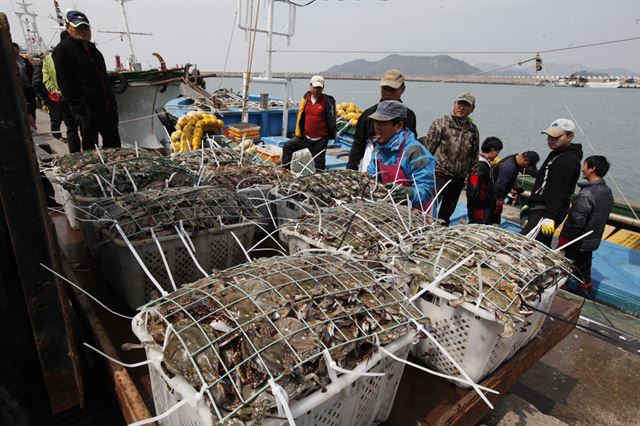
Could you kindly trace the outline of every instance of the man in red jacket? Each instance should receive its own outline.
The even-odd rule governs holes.
[[[294,152],[307,148],[314,157],[315,170],[325,170],[325,164],[326,150],[329,139],[335,139],[336,133],[336,105],[333,97],[323,93],[325,81],[321,75],[314,75],[310,81],[310,89],[303,97],[300,103],[297,119],[295,138],[287,141],[283,147],[282,163],[285,168],[290,168],[291,159]]]

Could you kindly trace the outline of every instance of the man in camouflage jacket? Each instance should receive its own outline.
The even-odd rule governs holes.
[[[450,218],[456,207],[460,195],[464,187],[468,175],[469,183],[467,190],[467,195],[472,197],[479,192],[478,184],[479,156],[479,132],[476,126],[468,116],[475,110],[475,98],[470,92],[464,92],[455,99],[452,114],[443,116],[432,123],[427,136],[421,139],[428,149],[436,158],[436,192],[449,182],[439,197],[440,206],[438,212],[438,218],[443,220],[448,226]]]

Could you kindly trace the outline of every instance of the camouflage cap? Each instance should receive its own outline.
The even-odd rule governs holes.
[[[380,81],[379,86],[382,87],[391,87],[397,89],[401,87],[405,83],[405,78],[401,71],[394,69],[389,70],[385,71]]]
[[[472,93],[468,92],[464,92],[457,96],[455,100],[455,102],[461,101],[466,102],[473,106],[475,106],[475,97]]]
[[[405,119],[407,116],[407,107],[403,103],[396,101],[391,100],[387,100],[379,103],[375,112],[369,116],[370,119],[378,121],[389,121],[395,118],[401,118]]]

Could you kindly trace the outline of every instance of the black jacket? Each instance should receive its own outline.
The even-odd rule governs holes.
[[[472,210],[485,209],[493,210],[496,204],[495,181],[495,170],[487,159],[481,156],[479,160],[478,183],[479,190],[476,198],[472,198],[467,195],[467,202],[468,208]],[[467,180],[467,188],[469,188],[469,177]]]
[[[104,112],[109,111],[117,111],[117,105],[114,94],[109,83],[104,58],[93,43],[88,43],[88,51],[84,49],[81,43],[71,38],[69,38],[60,42],[53,51],[53,58],[56,70],[57,82],[65,99],[69,104],[75,115],[83,116],[88,111]]]
[[[48,99],[48,92],[43,82],[43,73],[42,69],[43,65],[43,61],[38,61],[33,67],[32,86],[38,95],[46,102]]]
[[[378,104],[375,104],[364,111],[358,121],[354,138],[347,165],[347,169],[357,170],[360,162],[364,156],[367,140],[374,136],[373,121],[368,118],[376,111]],[[416,123],[416,114],[409,108],[407,112],[407,117],[405,121],[404,126],[413,132],[417,138]]]
[[[561,233],[561,238],[565,238],[570,241],[593,229],[593,233],[576,243],[574,248],[581,251],[595,251],[599,246],[604,229],[610,213],[613,207],[614,202],[611,189],[606,185],[605,181],[602,179],[596,182],[582,182],[577,184],[581,189],[573,201],[571,207],[568,212],[568,217]]]
[[[570,200],[580,175],[582,153],[582,145],[573,143],[561,150],[555,150],[550,153],[541,167],[533,187],[529,203],[531,211],[543,210],[543,217],[555,220],[557,224],[564,219],[568,208]]]

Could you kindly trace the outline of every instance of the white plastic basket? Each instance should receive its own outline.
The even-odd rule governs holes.
[[[536,311],[526,317],[526,323],[516,323],[515,336],[502,338],[503,324],[496,319],[494,314],[482,308],[476,308],[473,304],[466,302],[453,307],[448,302],[459,297],[437,287],[415,301],[417,307],[431,318],[432,334],[476,384],[513,355],[536,335],[544,323],[546,315]],[[454,376],[462,377],[457,368],[428,340],[422,339],[413,347],[412,354],[426,364],[444,373]],[[563,278],[556,284],[546,289],[535,302],[528,302],[528,304],[544,312],[548,312],[558,289],[567,279]]]
[[[298,401],[289,401],[289,407],[297,425],[309,425],[340,426],[344,425],[361,426],[376,424],[386,421],[391,411],[395,397],[404,369],[404,364],[386,356],[382,351],[378,351],[366,362],[361,363],[353,370],[381,373],[385,376],[369,377],[344,374],[324,388]],[[149,365],[150,378],[156,414],[164,413],[185,398],[191,398],[197,391],[178,376],[169,378],[160,367],[161,352],[150,347],[147,351],[147,358],[152,361]],[[190,401],[163,419],[157,422],[161,425],[172,426],[209,426],[215,423],[204,398],[199,401]],[[405,359],[408,355],[413,334],[409,333],[384,348],[399,358]],[[147,341],[151,338],[141,326],[143,320],[138,315],[133,321],[133,331],[141,341]],[[264,425],[287,425],[286,419],[266,418]]]
[[[257,222],[268,232],[269,232],[275,229],[277,225],[276,212],[274,208],[272,208],[273,204],[269,196],[269,192],[273,189],[273,185],[255,185],[250,187],[237,190],[237,193],[249,199],[262,218]],[[259,232],[259,228],[255,231]]]
[[[99,245],[98,251],[106,279],[124,300],[133,311],[159,295],[158,290],[146,275],[126,244],[122,239],[118,238]],[[194,255],[203,269],[209,273],[243,263],[246,259],[243,249],[239,246],[232,233],[237,237],[245,249],[250,247],[256,225],[250,223],[227,225],[222,229],[203,231],[190,238],[196,250]],[[176,286],[196,280],[204,276],[193,261],[178,234],[157,237],[158,238]],[[171,283],[158,247],[153,239],[131,240],[132,245],[149,271],[166,291],[172,291]]]

